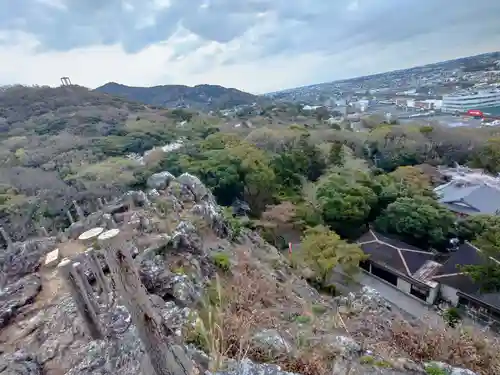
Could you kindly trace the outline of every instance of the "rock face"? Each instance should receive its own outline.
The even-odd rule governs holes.
[[[0,290],[0,329],[7,325],[12,318],[16,315],[19,309],[28,304],[32,303],[41,289],[41,285],[40,278],[35,275],[28,275],[12,283],[9,283],[5,288]]]
[[[14,353],[5,355],[0,357],[0,374],[5,375],[43,375],[43,370],[42,366],[38,363],[36,359],[25,351],[21,350]]]
[[[45,255],[56,247],[56,237],[48,237],[48,238],[28,240],[24,242],[14,243],[11,249],[2,249],[0,252],[0,288],[2,285],[2,277],[4,277],[10,282],[17,280],[25,275],[34,273],[38,270]]]

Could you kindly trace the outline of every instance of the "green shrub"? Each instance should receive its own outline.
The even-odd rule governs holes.
[[[462,320],[459,310],[455,307],[452,307],[448,309],[443,313],[443,318],[444,320],[450,327],[455,328],[458,323]]]
[[[212,259],[216,267],[218,267],[221,271],[228,272],[230,269],[231,264],[229,256],[227,254],[220,252],[212,254]]]
[[[431,365],[427,367],[426,368],[426,374],[429,375],[448,375],[447,371],[441,368],[436,365]]]
[[[365,355],[360,358],[360,363],[362,364],[371,365],[375,363],[375,359],[371,356]]]
[[[307,324],[311,322],[311,317],[304,315],[298,315],[300,316],[296,316],[295,321],[298,323],[303,324]]]
[[[324,314],[327,310],[327,307],[322,305],[314,304],[316,305],[312,305],[312,312],[316,315],[320,315]]]

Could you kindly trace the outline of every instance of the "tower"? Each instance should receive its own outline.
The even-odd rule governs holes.
[[[62,86],[68,86],[72,85],[71,81],[69,77],[61,77],[61,80]]]

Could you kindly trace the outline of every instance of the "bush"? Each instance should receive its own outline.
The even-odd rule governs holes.
[[[436,365],[432,365],[425,368],[427,375],[447,375],[447,372],[443,369],[439,367]]]
[[[462,320],[462,318],[459,311],[456,307],[452,307],[448,309],[443,313],[443,318],[445,321],[450,327],[455,328],[458,323]]]
[[[220,269],[220,270],[224,272],[228,272],[230,270],[231,264],[229,256],[227,254],[218,252],[212,255],[212,259],[216,267]]]

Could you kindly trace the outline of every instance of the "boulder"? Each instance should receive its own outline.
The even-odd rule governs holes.
[[[152,174],[147,180],[146,184],[149,189],[163,190],[167,188],[171,181],[172,181],[176,178],[171,173],[167,171],[163,171],[163,172]]]

